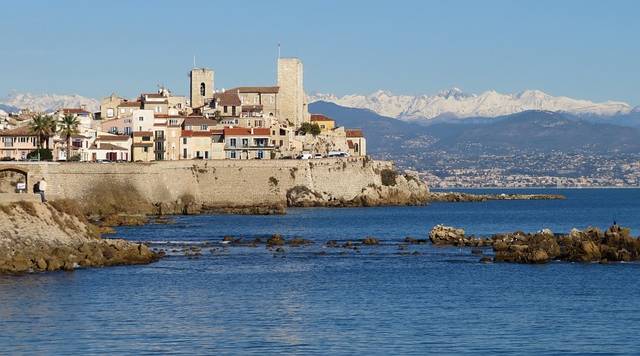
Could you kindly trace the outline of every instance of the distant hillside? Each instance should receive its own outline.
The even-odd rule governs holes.
[[[340,125],[362,128],[367,136],[370,154],[387,157],[412,155],[426,149],[471,155],[534,151],[539,152],[577,152],[610,153],[620,152],[631,153],[640,153],[640,129],[611,124],[616,121],[612,118],[605,123],[601,120],[580,120],[571,115],[544,111],[528,111],[487,120],[482,119],[435,123],[429,126],[420,125],[381,116],[367,109],[345,108],[332,103],[318,102],[310,104],[310,111],[333,117]],[[635,120],[629,116],[628,120]]]

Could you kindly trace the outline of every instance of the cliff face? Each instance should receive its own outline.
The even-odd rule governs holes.
[[[331,193],[313,190],[305,186],[295,186],[287,191],[287,205],[294,207],[346,207],[369,206],[394,205],[417,205],[424,204],[428,199],[429,192],[425,183],[419,180],[417,176],[410,174],[399,175],[394,170],[386,169],[379,172],[380,178],[380,184],[372,183],[362,188],[360,192],[353,197],[349,199],[333,196]]]
[[[49,204],[25,202],[0,206],[0,273],[15,273],[37,271],[71,270],[78,267],[103,266],[126,264],[149,263],[158,257],[144,245],[119,240],[101,239],[97,228],[86,221],[81,213],[77,215],[77,208],[62,202]]]

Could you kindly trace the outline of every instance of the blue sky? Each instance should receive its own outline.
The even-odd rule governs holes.
[[[539,89],[552,94],[596,100],[622,100],[634,105],[640,104],[640,1],[461,1],[234,1],[3,1],[0,19],[0,98],[12,90],[40,93],[72,93],[101,98],[115,91],[127,97],[153,90],[162,83],[177,93],[188,94],[188,72],[196,55],[197,65],[210,67],[216,70],[216,88],[244,85],[268,85],[275,82],[275,63],[278,42],[282,43],[282,55],[302,58],[305,66],[305,84],[307,92],[368,93],[378,89],[387,89],[399,94],[432,94],[455,85],[471,93],[494,89],[500,92],[517,92],[526,89]]]

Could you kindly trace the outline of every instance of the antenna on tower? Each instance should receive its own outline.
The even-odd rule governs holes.
[[[196,68],[196,57],[194,54],[193,59],[193,68]]]
[[[282,44],[278,43],[278,59],[282,58],[281,57],[281,45]]]

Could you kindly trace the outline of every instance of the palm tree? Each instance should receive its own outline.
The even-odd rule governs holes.
[[[60,132],[63,137],[65,137],[67,148],[66,152],[67,162],[71,157],[71,136],[77,134],[78,132],[79,121],[77,117],[72,115],[67,114],[61,119],[60,126]]]
[[[48,148],[48,139],[51,135],[53,130],[55,132],[55,121],[53,126],[51,122],[53,120],[48,116],[39,114],[34,116],[32,120],[29,125],[32,132],[33,133],[38,136],[38,148],[42,150],[42,143],[46,140],[47,150]]]

